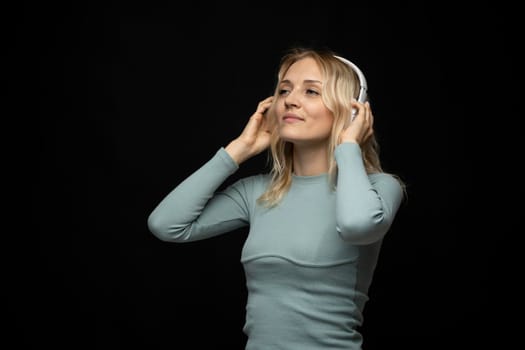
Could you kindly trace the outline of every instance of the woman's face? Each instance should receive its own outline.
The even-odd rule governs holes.
[[[322,100],[321,94],[322,92],[323,78],[318,66],[314,59],[310,58],[304,58],[291,65],[281,82],[278,88],[279,94],[275,104],[275,108],[280,136],[283,140],[299,145],[305,145],[326,144],[329,138],[334,118],[332,112],[327,109]]]

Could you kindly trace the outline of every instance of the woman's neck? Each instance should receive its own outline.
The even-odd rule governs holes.
[[[329,166],[327,147],[326,145],[306,146],[294,144],[293,151],[293,173],[298,176],[311,176],[320,175],[328,172]]]

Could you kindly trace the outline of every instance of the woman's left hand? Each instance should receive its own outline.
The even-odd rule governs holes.
[[[340,138],[340,143],[347,142],[352,142],[357,143],[361,145],[367,141],[373,133],[373,121],[374,119],[369,102],[367,101],[364,103],[360,103],[354,100],[352,103],[352,107],[356,109],[357,112],[355,118],[352,119],[349,124],[342,132]]]

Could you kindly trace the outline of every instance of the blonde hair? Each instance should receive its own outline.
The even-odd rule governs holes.
[[[355,72],[346,64],[337,59],[332,52],[301,48],[292,48],[281,60],[277,76],[278,79],[274,93],[276,101],[279,93],[279,85],[292,64],[305,58],[313,58],[318,65],[324,78],[321,97],[325,105],[333,114],[334,119],[328,144],[327,150],[329,162],[329,177],[331,186],[334,190],[337,178],[337,166],[334,155],[335,150],[340,141],[338,137],[347,125],[351,111],[350,96],[356,98],[359,91],[359,79]],[[267,189],[259,198],[258,202],[268,207],[272,207],[278,204],[291,186],[293,171],[293,144],[280,138],[276,122],[275,107],[271,106],[267,113],[271,126],[270,158],[272,163],[271,173],[271,180]],[[374,173],[383,172],[379,157],[379,146],[373,134],[361,147],[364,165],[367,173]]]

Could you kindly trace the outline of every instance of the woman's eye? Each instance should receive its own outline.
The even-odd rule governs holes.
[[[286,89],[283,89],[279,90],[278,94],[281,95],[282,95],[286,94],[290,91]]]
[[[315,90],[311,89],[307,89],[306,92],[308,94],[319,95],[319,93]]]

